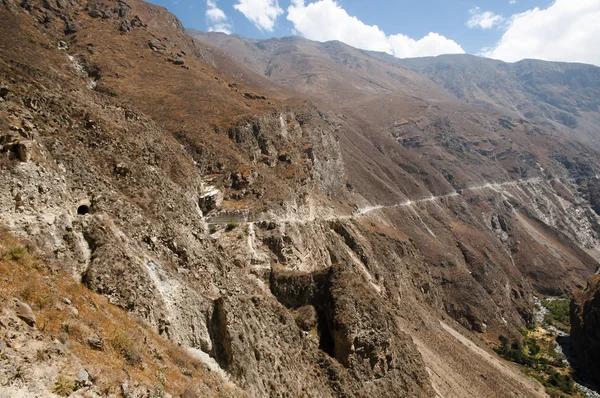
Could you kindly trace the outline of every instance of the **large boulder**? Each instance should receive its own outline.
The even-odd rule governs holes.
[[[0,85],[0,98],[6,98],[8,96],[9,92],[9,88],[5,85]]]
[[[199,205],[201,209],[205,214],[213,210],[216,210],[221,208],[224,198],[223,193],[219,190],[213,187],[209,187],[200,195],[199,200]]]
[[[36,318],[30,306],[26,303],[19,301],[15,301],[15,311],[17,316],[26,323],[31,326],[34,326],[36,322]]]
[[[570,313],[571,323],[571,335],[576,354],[586,374],[597,383],[600,383],[600,275],[596,275],[591,278],[585,291],[573,299],[571,303]]]

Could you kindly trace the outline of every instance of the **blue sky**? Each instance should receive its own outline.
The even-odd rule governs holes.
[[[399,57],[434,55],[445,53],[469,53],[510,61],[526,58],[536,58],[559,61],[574,61],[600,64],[600,0],[425,0],[411,1],[389,0],[155,0],[151,2],[165,7],[179,18],[186,27],[207,31],[214,30],[260,39],[296,34],[318,41],[339,40],[356,47],[387,52]]]

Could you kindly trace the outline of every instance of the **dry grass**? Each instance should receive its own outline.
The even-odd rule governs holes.
[[[54,393],[60,396],[68,396],[75,390],[76,384],[74,379],[67,376],[61,373],[57,377],[53,390]]]
[[[14,247],[26,247],[16,238],[4,232],[0,231],[0,299],[0,303],[5,303],[16,297],[30,304],[37,318],[37,327],[47,336],[58,336],[71,344],[69,354],[94,370],[97,375],[95,382],[103,394],[119,394],[120,384],[130,377],[160,394],[160,390],[175,396],[194,396],[193,391],[202,391],[202,397],[223,397],[240,396],[240,393],[234,392],[215,375],[210,373],[202,363],[188,355],[185,350],[162,338],[147,326],[133,320],[122,310],[110,304],[106,298],[93,293],[76,281],[56,264],[46,265],[34,256],[31,250],[13,250]],[[55,381],[54,392],[59,395],[66,395],[73,391],[72,378],[75,369],[65,368]],[[105,343],[103,352],[95,350],[86,343],[89,337],[101,338]],[[64,298],[69,298],[78,310],[77,316],[70,311],[60,308]]]

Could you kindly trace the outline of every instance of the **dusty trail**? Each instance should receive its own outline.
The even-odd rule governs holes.
[[[285,224],[300,223],[306,223],[320,221],[339,221],[363,217],[378,210],[402,207],[413,207],[423,203],[434,202],[450,198],[464,196],[465,192],[491,190],[502,194],[506,194],[506,188],[531,184],[549,183],[555,181],[566,181],[572,183],[576,181],[575,179],[558,178],[546,179],[535,177],[532,178],[516,180],[499,183],[485,183],[480,185],[468,187],[442,195],[428,197],[417,199],[407,199],[401,202],[389,205],[372,205],[359,208],[351,214],[325,214],[319,215],[318,211],[311,208],[307,215],[287,214],[278,216],[273,214],[262,214],[254,218],[247,216],[243,223],[254,224],[258,222],[275,222]],[[209,216],[208,224],[219,225],[225,225],[231,222],[240,222],[239,218],[229,220],[221,218],[217,221],[211,222]],[[586,179],[599,179],[600,176],[596,175]]]

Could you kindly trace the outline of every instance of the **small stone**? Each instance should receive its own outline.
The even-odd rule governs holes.
[[[36,322],[35,316],[30,306],[27,304],[20,301],[16,301],[16,315],[22,320],[30,326],[34,326]]]
[[[20,161],[25,162],[29,162],[31,159],[33,148],[33,141],[29,140],[21,140],[23,141],[19,141],[16,145],[16,149],[17,155]]]
[[[35,126],[32,122],[28,120],[24,120],[22,124],[24,130],[28,132],[35,130]]]
[[[93,385],[92,384],[90,380],[89,374],[85,369],[82,369],[77,373],[76,382],[79,386],[85,387]]]
[[[473,328],[474,330],[479,333],[484,333],[487,331],[487,327],[486,323],[477,321],[475,323],[474,321]]]
[[[78,317],[79,313],[77,309],[78,308],[72,307],[74,306],[69,306],[68,309],[71,313],[73,315],[76,317]]]
[[[123,397],[128,397],[132,396],[127,380],[121,384],[121,390]]]
[[[10,90],[9,89],[6,85],[0,85],[0,98],[6,98]]]
[[[69,48],[67,42],[61,40],[61,41],[58,42],[58,49],[64,51],[68,50]]]
[[[120,28],[119,28],[121,33],[127,33],[131,31],[131,26],[130,22],[125,20],[120,23]]]
[[[91,348],[101,351],[105,350],[104,349],[104,344],[102,340],[97,338],[96,338],[91,337],[87,339],[88,344],[92,347]]]
[[[71,300],[67,298],[63,298],[63,302],[68,305],[72,305],[72,301]]]
[[[75,22],[68,22],[66,25],[64,32],[66,34],[73,34],[78,32],[80,28],[79,27]]]

